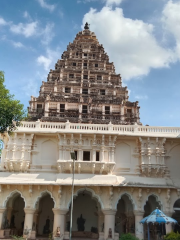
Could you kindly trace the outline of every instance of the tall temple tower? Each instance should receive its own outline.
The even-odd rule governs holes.
[[[55,70],[50,70],[48,75],[47,82],[43,82],[40,89],[40,93],[38,97],[31,97],[30,106],[28,110],[30,118],[30,120],[34,120],[41,119],[41,121],[66,122],[68,119],[70,122],[81,123],[85,123],[106,124],[110,122],[113,124],[140,124],[138,101],[132,102],[128,101],[128,92],[127,87],[122,87],[122,82],[120,74],[116,74],[114,64],[109,62],[109,58],[103,47],[98,41],[94,33],[89,30],[88,22],[86,23],[83,31],[78,33],[73,43],[69,43],[67,50],[62,55],[61,60],[58,60],[55,66]]]
[[[55,240],[70,240],[70,213],[73,199],[74,204],[72,234],[72,239],[107,240],[119,240],[119,236],[128,232],[141,239],[147,240],[147,226],[140,224],[141,219],[147,216],[157,207],[167,215],[176,219],[180,226],[180,128],[176,127],[142,126],[140,122],[138,102],[129,102],[127,88],[122,86],[120,75],[115,73],[115,69],[104,50],[103,46],[99,44],[94,34],[86,23],[84,30],[78,33],[73,43],[69,44],[61,59],[57,63],[54,70],[50,70],[47,82],[43,82],[39,96],[31,98],[29,110],[30,121],[22,121],[20,125],[12,135],[0,134],[0,140],[4,141],[0,166],[0,239],[10,239],[11,233],[30,239],[48,239],[51,232]],[[157,239],[155,225],[151,224],[150,229],[150,239]],[[170,223],[166,227],[166,233],[173,231]],[[72,198],[72,178],[74,183],[74,194]],[[75,161],[71,157],[72,151],[75,156]],[[174,231],[180,231],[175,225]],[[80,227],[79,220],[84,223]]]

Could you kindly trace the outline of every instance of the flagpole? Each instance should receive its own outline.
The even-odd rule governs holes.
[[[149,223],[148,225],[148,240],[150,240],[150,236],[149,227]]]
[[[72,187],[71,202],[71,206],[70,221],[70,229],[69,240],[73,239],[72,238],[72,227],[73,213],[73,202],[74,188],[74,175],[75,165],[75,161],[76,157],[75,152],[71,152],[70,155],[71,153],[71,159],[73,160],[72,171],[72,175],[73,173],[72,178]]]

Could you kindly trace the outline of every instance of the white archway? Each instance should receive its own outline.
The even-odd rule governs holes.
[[[8,195],[3,203],[3,207],[6,207],[8,200],[12,197],[13,197],[14,194],[20,194],[20,195],[23,199],[25,203],[25,208],[26,206],[26,199],[25,198],[19,190],[15,190]]]
[[[33,206],[33,208],[37,208],[37,205],[39,201],[44,195],[49,194],[51,198],[52,198],[54,203],[54,207],[56,207],[56,203],[55,199],[50,191],[46,190],[45,190],[41,192],[39,196],[35,199]]]
[[[143,208],[144,208],[149,199],[149,197],[153,196],[156,200],[156,201],[159,205],[161,210],[163,210],[163,204],[159,198],[159,196],[155,193],[151,193],[147,195],[145,200],[142,204]]]
[[[133,210],[137,210],[137,206],[131,194],[127,192],[125,192],[121,193],[118,197],[117,201],[115,203],[115,209],[117,209],[117,207],[119,200],[123,197],[121,196],[126,195],[129,199],[131,202],[133,206]]]
[[[73,197],[76,198],[79,194],[80,193],[84,191],[90,192],[91,194],[92,199],[95,199],[100,205],[101,209],[104,209],[104,206],[102,201],[100,197],[101,196],[99,196],[95,193],[93,189],[89,188],[81,188],[79,189],[75,192]],[[69,208],[71,204],[71,200],[70,198],[66,206],[68,208]]]
[[[45,191],[42,191],[36,199],[35,199],[33,207],[35,208],[37,213],[38,213],[36,218],[35,219],[34,224],[37,232],[37,236],[41,236],[48,237],[49,235],[53,230],[53,228],[54,214],[52,209],[54,208],[56,203],[54,198],[51,192],[47,190],[43,190]]]

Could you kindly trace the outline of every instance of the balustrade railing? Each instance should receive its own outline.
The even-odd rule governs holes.
[[[180,127],[153,127],[149,126],[129,125],[114,125],[110,123],[108,124],[99,124],[71,123],[68,121],[64,123],[48,122],[43,122],[39,121],[33,122],[28,122],[22,121],[20,127],[18,127],[18,130],[24,131],[26,127],[26,129],[37,129],[40,131],[44,129],[59,129],[68,130],[75,131],[73,130],[80,131],[84,131],[84,130],[89,132],[98,131],[114,133],[120,133],[127,134],[125,133],[136,134],[148,134],[148,132],[151,136],[152,134],[173,135],[180,136]]]

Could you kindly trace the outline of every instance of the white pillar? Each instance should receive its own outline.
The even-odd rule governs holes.
[[[29,230],[29,232],[28,236],[30,236],[32,229],[33,223],[34,213],[36,210],[37,209],[25,208],[24,207],[25,216],[24,227],[24,231],[25,229]],[[24,233],[23,235],[25,235]]]
[[[92,154],[93,152],[92,157],[92,161],[96,161],[96,149],[93,148]]]
[[[137,238],[142,239],[144,238],[144,231],[143,224],[140,224],[140,221],[143,219],[144,211],[134,210],[135,220],[135,234]]]
[[[98,211],[98,232],[102,232],[103,222],[103,213],[100,211]]]
[[[52,209],[54,213],[54,219],[53,232],[53,236],[55,236],[56,235],[57,227],[60,227],[60,231],[61,235],[63,234],[64,236],[65,228],[65,216],[68,211],[68,209],[64,209],[54,208]]]
[[[4,211],[5,213],[6,208],[0,208],[0,229],[2,229],[3,217]]]
[[[110,209],[107,209],[102,211],[104,214],[104,238],[105,240],[108,239],[109,231],[110,228],[112,231],[112,239],[114,239],[114,234],[115,222],[115,218],[116,210],[112,209],[114,210]]]
[[[173,225],[169,223],[169,224],[164,225],[166,226],[166,234],[167,234],[173,231],[172,226]],[[168,212],[164,211],[164,214],[168,216],[168,217],[172,217],[173,212]]]

